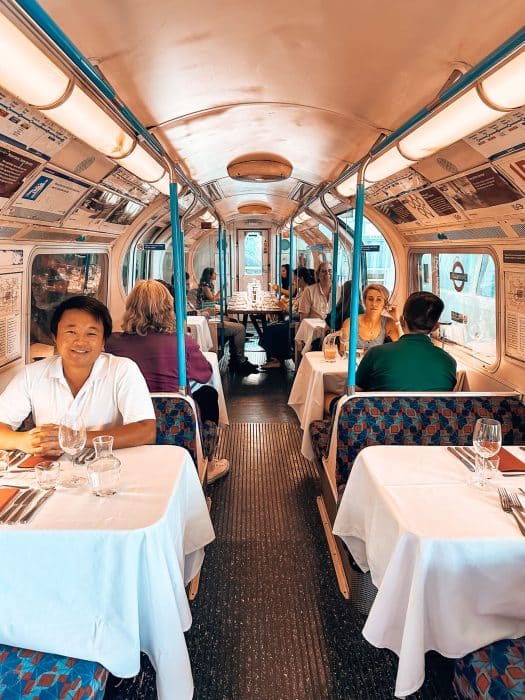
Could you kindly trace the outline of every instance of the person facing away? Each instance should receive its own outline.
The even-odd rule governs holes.
[[[408,297],[404,305],[401,322],[404,333],[397,342],[373,347],[365,354],[358,367],[356,377],[356,384],[359,390],[368,391],[452,391],[456,383],[456,360],[446,352],[433,344],[429,334],[439,327],[439,319],[444,307],[443,301],[434,294],[427,292],[415,292]]]
[[[306,318],[318,318],[325,319],[326,315],[331,311],[331,296],[332,272],[330,263],[326,262],[321,262],[316,271],[316,283],[303,291],[299,303],[299,315],[301,321]]]
[[[237,320],[230,317],[224,317],[223,323],[224,337],[228,340],[229,346],[229,370],[242,376],[259,373],[259,369],[255,365],[248,361],[245,355],[246,330],[243,324]],[[206,313],[206,304],[210,305],[214,305],[215,301],[219,299],[220,294],[214,292],[214,282],[216,275],[214,268],[204,268],[199,285],[197,293],[197,306],[199,313]],[[186,279],[187,290],[189,283],[189,275]]]
[[[358,340],[357,347],[365,350],[383,344],[387,338],[396,342],[400,336],[400,322],[397,317],[397,307],[389,303],[390,294],[384,285],[376,283],[371,283],[364,288],[363,293],[364,311],[358,315]],[[343,321],[341,329],[341,338],[343,345],[347,345],[349,337],[350,320],[349,316]],[[384,312],[388,312],[390,317],[384,315]]]
[[[51,331],[55,340],[57,354],[22,368],[9,384],[0,397],[0,449],[19,449],[31,454],[55,456],[62,453],[58,438],[59,424],[66,413],[78,413],[82,417],[87,429],[87,444],[91,446],[93,438],[99,435],[113,435],[115,448],[128,447],[154,443],[156,435],[155,414],[146,383],[137,365],[129,359],[114,357],[103,350],[111,333],[112,321],[108,309],[97,299],[85,296],[74,296],[64,301],[55,309],[51,322]],[[30,413],[37,427],[25,432],[16,432],[18,428]]]

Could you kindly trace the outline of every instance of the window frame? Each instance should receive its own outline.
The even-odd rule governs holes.
[[[501,299],[500,278],[501,274],[499,258],[494,248],[487,246],[482,247],[446,245],[438,247],[419,247],[411,248],[408,252],[407,269],[408,273],[407,280],[407,288],[408,294],[418,291],[417,284],[417,257],[426,254],[431,254],[431,278],[432,290],[435,291],[434,256],[445,255],[456,255],[469,254],[481,256],[486,255],[490,256],[494,264],[495,276],[495,290],[494,307],[496,327],[496,349],[494,362],[490,363],[476,354],[466,346],[454,342],[439,335],[439,339],[444,349],[454,350],[454,354],[459,360],[474,364],[490,373],[496,372],[501,362]]]

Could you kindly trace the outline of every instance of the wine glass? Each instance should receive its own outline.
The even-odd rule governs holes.
[[[476,421],[473,434],[473,446],[476,453],[476,468],[479,469],[479,475],[477,485],[484,487],[486,483],[486,459],[495,455],[499,452],[502,443],[501,430],[501,425],[499,421],[487,418],[481,418]]]
[[[59,428],[59,444],[62,450],[71,457],[71,467],[66,473],[61,485],[68,487],[74,487],[80,483],[81,477],[75,474],[74,467],[74,456],[80,452],[85,446],[87,437],[86,427],[80,414],[68,413],[61,420]]]

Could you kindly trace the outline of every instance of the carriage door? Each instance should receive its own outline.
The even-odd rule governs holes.
[[[269,230],[264,230],[246,229],[248,230],[237,229],[238,258],[238,290],[245,291],[249,283],[259,281],[263,291],[268,290],[269,275],[270,269],[269,242]]]

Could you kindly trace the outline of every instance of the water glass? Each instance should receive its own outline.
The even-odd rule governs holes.
[[[74,457],[84,448],[87,437],[86,427],[80,415],[71,413],[64,416],[61,421],[59,428],[59,442],[61,449],[71,457],[69,469],[64,470],[65,472],[61,485],[68,487],[74,487],[80,484],[83,478],[78,473],[79,464],[75,469],[75,464]]]
[[[87,464],[87,468],[88,482],[92,493],[97,496],[110,496],[116,494],[120,473],[121,465],[120,460],[111,455],[96,458]]]
[[[55,489],[58,483],[60,474],[60,463],[57,461],[52,461],[46,460],[35,465],[35,472],[36,480],[40,488],[46,490]]]
[[[498,454],[487,458],[486,463],[486,478],[490,479],[498,475],[499,471],[499,464],[500,458]]]
[[[485,487],[488,467],[486,463],[487,458],[494,457],[500,450],[502,441],[501,430],[501,425],[499,421],[487,418],[481,418],[476,421],[473,434],[473,446],[476,453],[476,479],[474,483],[478,486]],[[478,466],[479,468],[479,477],[478,474]]]
[[[9,465],[9,452],[5,450],[0,450],[0,473],[1,471],[5,471],[8,469]]]
[[[95,450],[95,458],[112,455],[114,438],[110,435],[101,435],[93,438],[93,446]]]

